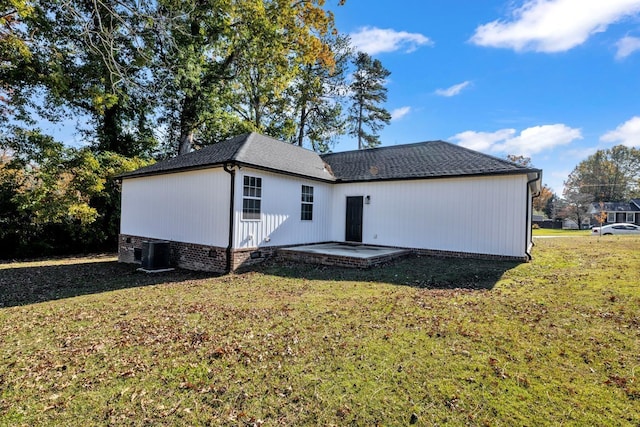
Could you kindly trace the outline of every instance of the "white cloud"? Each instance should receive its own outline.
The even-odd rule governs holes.
[[[459,84],[454,85],[446,89],[437,89],[434,93],[440,96],[449,97],[451,97],[457,95],[465,88],[469,85],[470,85],[470,81],[466,81]]]
[[[392,121],[398,120],[410,113],[411,109],[412,108],[408,106],[404,106],[393,110],[391,113]]]
[[[467,148],[479,151],[492,151],[491,148],[497,143],[509,139],[516,133],[515,129],[503,129],[492,133],[471,131],[467,131],[457,134],[450,138],[455,142],[464,147]]]
[[[618,49],[616,55],[616,59],[622,59],[630,55],[636,51],[640,49],[640,38],[627,36],[617,41],[616,45]]]
[[[386,52],[391,52],[403,50],[407,53],[415,51],[419,46],[426,45],[433,45],[433,42],[427,37],[418,33],[411,33],[403,31],[396,31],[392,29],[381,29],[374,27],[363,27],[356,32],[350,34],[352,46],[357,50],[365,52],[371,55]]]
[[[583,43],[593,34],[605,31],[609,25],[623,18],[640,12],[640,0],[526,0],[522,6],[514,10],[512,20],[498,20],[479,26],[470,41],[481,46],[508,48],[518,51],[530,50],[540,52],[560,52],[568,50]]]
[[[620,125],[614,130],[607,132],[599,139],[603,142],[621,144],[630,147],[640,147],[640,116],[634,116],[626,122]]]
[[[568,144],[577,139],[582,139],[581,130],[569,127],[563,124],[556,124],[531,127],[523,130],[517,135],[515,129],[503,129],[492,133],[469,131],[463,132],[451,137],[453,141],[464,147],[480,151],[528,156],[562,145]]]

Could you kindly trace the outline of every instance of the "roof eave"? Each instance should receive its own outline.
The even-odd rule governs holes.
[[[152,176],[167,175],[177,173],[208,169],[220,168],[225,165],[243,167],[248,167],[273,173],[284,175],[297,177],[310,180],[331,183],[337,181],[333,178],[325,178],[311,176],[293,172],[279,170],[255,164],[233,160],[228,160],[230,161],[219,162],[203,165],[168,169],[148,172],[123,174],[115,177],[118,180],[140,178]]]
[[[207,169],[211,169],[221,167],[226,164],[233,164],[236,162],[230,161],[224,162],[219,162],[201,165],[189,166],[169,169],[163,170],[158,170],[146,172],[142,172],[138,173],[134,171],[130,173],[121,174],[113,178],[120,180],[125,179],[139,178],[152,176],[165,175],[176,173],[184,172]]]
[[[496,176],[525,175],[529,176],[532,173],[537,173],[541,176],[541,170],[537,169],[527,169],[525,170],[519,170],[496,172],[483,172],[473,173],[453,174],[426,176],[416,176],[394,177],[381,178],[361,179],[350,179],[346,180],[342,179],[336,179],[335,183],[347,183],[370,182],[401,181],[416,180],[439,179],[474,177],[485,176]]]

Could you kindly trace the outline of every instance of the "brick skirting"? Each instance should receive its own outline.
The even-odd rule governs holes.
[[[191,270],[223,273],[227,272],[227,255],[226,248],[198,244],[170,241],[170,258],[172,266]],[[231,256],[232,261],[231,268],[233,272],[262,262],[266,259],[273,256],[280,247],[243,249],[232,251]],[[161,241],[161,239],[155,239],[137,236],[121,234],[119,238],[118,261],[125,263],[140,263],[140,258],[136,256],[136,251],[141,251],[143,241]]]
[[[226,272],[227,263],[226,248],[188,243],[170,241],[170,259],[172,266],[199,271],[207,271],[219,273]],[[139,263],[140,261],[135,255],[137,250],[141,250],[143,241],[158,241],[162,239],[153,239],[144,237],[120,234],[119,239],[118,261],[125,263]]]
[[[439,250],[421,249],[411,249],[412,253],[417,255],[450,258],[478,259],[485,260],[507,261],[524,262],[528,262],[530,258],[526,257],[507,256],[501,255],[485,254],[475,253],[459,252]]]
[[[346,256],[290,251],[278,251],[291,246],[275,246],[269,247],[234,250],[231,254],[231,271],[237,271],[261,263],[266,259],[275,257],[298,262],[357,268],[368,268],[376,264],[388,261],[398,256],[382,256],[365,259]],[[222,273],[227,272],[227,257],[226,248],[181,242],[170,241],[171,254],[170,258],[172,266],[192,270]],[[406,250],[405,254],[454,258],[467,258],[493,260],[526,262],[529,258],[523,257],[514,257],[495,255],[423,249],[397,248]],[[136,255],[140,255],[143,241],[150,241],[159,240],[136,236],[120,234],[119,239],[118,261],[125,263],[140,263],[140,259]]]

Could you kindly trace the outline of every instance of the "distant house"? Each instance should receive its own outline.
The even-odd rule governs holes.
[[[602,211],[606,212],[606,221],[602,224],[621,223],[628,223],[640,225],[640,199],[633,199],[628,202],[618,202],[592,203],[589,213],[591,225],[599,225],[599,220],[595,217]]]
[[[417,253],[524,260],[530,259],[532,199],[540,191],[541,170],[525,167],[442,141],[435,141],[323,155],[255,133],[250,133],[122,175],[122,207],[119,261],[137,262],[143,241],[156,239],[170,241],[173,265],[191,269],[225,272],[259,261],[285,247],[323,242],[349,242],[409,249]]]
[[[569,230],[575,230],[579,229],[578,223],[574,220],[573,219],[565,218],[562,222],[562,229]]]

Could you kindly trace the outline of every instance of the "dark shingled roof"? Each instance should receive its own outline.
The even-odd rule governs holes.
[[[637,206],[634,200],[631,200],[631,202],[604,202],[603,205],[604,211],[613,212],[631,212],[640,211],[640,207]],[[592,205],[593,210],[599,212],[601,207],[599,202],[593,202]]]
[[[169,173],[170,172],[218,166],[228,163],[251,166],[272,171],[291,174],[329,181],[334,181],[333,177],[322,160],[315,152],[262,135],[255,133],[247,133],[210,146],[182,155],[121,175],[121,178]]]
[[[483,175],[532,173],[540,170],[520,166],[513,163],[442,141],[436,141],[319,155],[312,151],[255,133],[247,133],[207,147],[154,164],[120,176],[122,178],[169,173],[170,172],[218,166],[230,163],[251,166],[266,170],[328,181],[350,182]]]
[[[536,169],[522,167],[508,161],[497,158],[442,141],[429,141],[426,142],[329,154],[322,156],[323,160],[329,164],[336,179],[343,182],[441,177],[450,176],[509,174],[520,174],[540,171]]]

